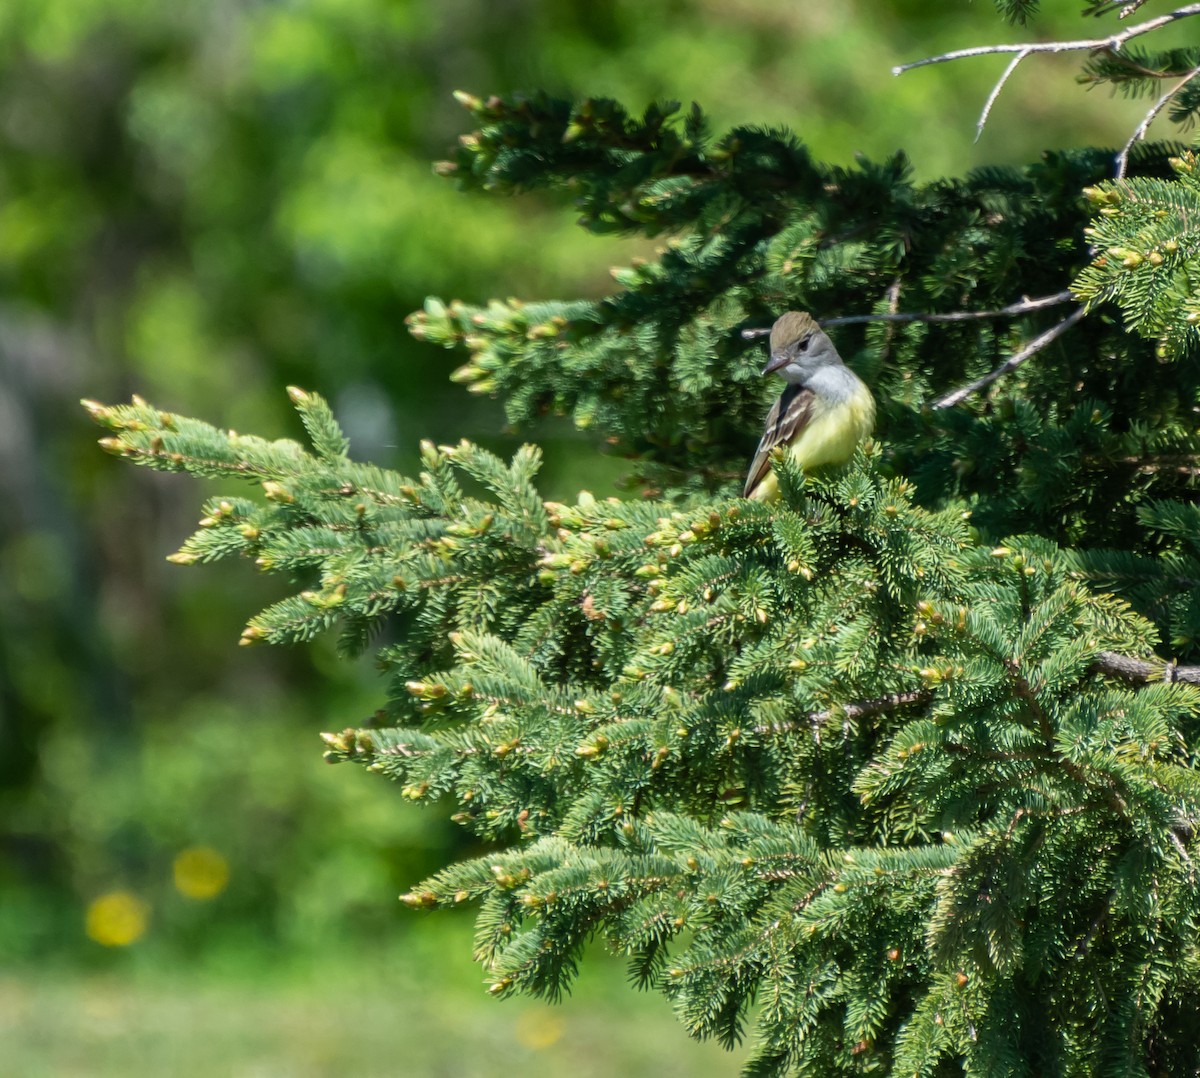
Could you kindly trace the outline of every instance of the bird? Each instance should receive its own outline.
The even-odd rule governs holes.
[[[792,311],[779,316],[770,332],[770,357],[761,375],[780,374],[788,384],[767,416],[765,430],[748,472],[742,496],[755,500],[773,501],[779,498],[779,484],[771,468],[771,452],[785,445],[791,458],[806,472],[825,465],[840,465],[849,460],[858,445],[872,434],[875,417],[875,400],[865,383],[844,364],[834,344],[809,313]]]

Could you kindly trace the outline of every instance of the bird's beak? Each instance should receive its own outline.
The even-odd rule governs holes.
[[[767,364],[760,374],[765,377],[779,370],[788,365],[792,358],[790,350],[782,350],[772,354]]]

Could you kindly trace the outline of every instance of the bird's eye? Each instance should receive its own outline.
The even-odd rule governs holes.
[[[808,348],[811,338],[806,338],[801,340],[798,344],[798,350],[801,352],[806,352]]]

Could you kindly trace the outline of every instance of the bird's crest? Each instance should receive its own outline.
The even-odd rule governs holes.
[[[770,351],[773,355],[789,344],[807,337],[820,328],[818,324],[808,312],[798,312],[792,311],[781,315],[775,322],[770,333]]]

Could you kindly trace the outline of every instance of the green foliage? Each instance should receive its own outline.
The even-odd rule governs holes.
[[[1155,630],[1122,602],[1085,590],[1053,543],[1027,537],[990,550],[972,543],[962,510],[929,511],[912,504],[912,485],[884,477],[874,448],[843,474],[808,478],[782,469],[786,503],[599,501],[543,505],[532,486],[538,455],[523,449],[509,465],[471,445],[424,449],[425,470],[416,479],[223,431],[137,403],[91,410],[112,432],[107,448],[150,467],[255,480],[266,503],[219,498],[175,560],[189,562],[237,554],[314,584],[253,618],[243,641],[299,641],[336,622],[356,649],[386,617],[398,628],[378,655],[393,692],[371,727],[325,735],[332,758],[356,761],[399,782],[410,799],[455,798],[460,823],[508,848],[439,872],[406,897],[414,907],[482,900],[476,946],[499,995],[521,990],[554,999],[571,983],[584,942],[598,932],[629,957],[634,978],[667,992],[693,1034],[737,1041],[759,999],[756,1074],[811,1064],[932,1071],[940,1060],[961,1057],[975,1070],[991,1057],[1100,1059],[1133,1037],[1166,1036],[1165,1016],[1197,986],[1190,916],[1196,896],[1189,852],[1200,796],[1188,755],[1200,694],[1179,684],[1133,691],[1098,676],[1093,660],[1103,650],[1150,654]],[[311,394],[291,393],[321,442],[342,442]],[[1009,1020],[1016,1000],[1029,1016],[1019,1028]]]
[[[12,812],[7,824],[25,838],[26,848],[54,843],[59,888],[51,900],[35,881],[7,878],[0,936],[11,974],[18,964],[44,969],[69,939],[83,934],[83,907],[118,888],[144,902],[149,920],[134,952],[87,941],[90,966],[117,972],[140,960],[169,967],[222,964],[259,976],[283,954],[297,961],[321,957],[336,939],[342,947],[398,928],[396,914],[378,899],[416,873],[434,871],[457,836],[449,823],[393,812],[367,781],[353,782],[321,765],[304,739],[295,737],[297,712],[315,724],[321,712],[285,695],[257,688],[249,690],[259,717],[248,727],[244,706],[212,694],[179,701],[171,723],[150,727],[137,744],[85,743],[66,725],[47,735],[44,746],[42,798]],[[175,859],[196,847],[214,849],[229,874],[197,892],[173,872]],[[350,812],[358,830],[348,842],[341,813]],[[238,752],[233,745],[258,745],[255,752]]]
[[[0,790],[5,896],[21,894],[22,910],[62,912],[45,933],[14,912],[9,934],[33,960],[89,961],[95,949],[82,931],[83,909],[96,892],[123,886],[162,855],[143,829],[91,830],[73,812],[53,821],[42,809],[66,795],[50,783],[44,754],[94,756],[89,786],[175,725],[196,699],[236,700],[243,714],[286,712],[301,731],[323,715],[368,715],[376,706],[371,682],[355,666],[334,664],[331,646],[228,658],[229,627],[274,598],[273,581],[240,573],[180,574],[157,564],[165,542],[192,520],[186,489],[112,466],[92,451],[87,424],[62,421],[80,395],[123,400],[131,390],[243,431],[276,432],[289,416],[281,385],[318,387],[334,405],[361,456],[416,471],[417,434],[453,443],[466,434],[509,456],[522,439],[502,432],[499,405],[445,383],[453,360],[410,339],[399,316],[429,294],[595,297],[609,288],[608,265],[651,250],[635,238],[597,238],[573,227],[560,192],[523,197],[519,215],[497,199],[460,196],[429,169],[463,128],[453,89],[546,87],[563,96],[595,92],[622,100],[705,99],[717,131],[753,116],[765,125],[798,124],[814,157],[846,163],[859,148],[882,160],[902,141],[925,178],[959,170],[976,152],[946,133],[967,130],[988,83],[986,69],[927,68],[919,78],[891,79],[891,64],[996,31],[991,6],[876,4],[867,20],[853,4],[811,8],[786,0],[749,0],[729,7],[693,0],[663,5],[556,0],[529,5],[411,0],[304,0],[256,5],[232,0],[7,0],[0,4],[0,357],[8,433],[0,441],[0,481],[9,510],[0,524]],[[1062,141],[1105,142],[1127,103],[1077,93],[1070,111],[1023,116],[1020,103],[1046,97],[1047,73],[1025,72],[977,159],[1019,161]],[[564,423],[527,434],[547,451],[540,487],[558,498],[582,485],[608,489],[623,465],[603,461]],[[259,908],[216,903],[204,937],[210,945],[289,918],[289,884],[257,889]],[[353,863],[354,827],[311,829],[300,822],[278,834],[277,863]],[[128,818],[185,816],[195,787],[177,782],[178,800],[123,801]],[[214,813],[209,841],[228,850],[237,818]],[[1037,30],[1054,34],[1076,15],[1044,11]],[[168,954],[169,919],[155,914],[156,940]],[[333,814],[333,801],[309,798],[314,813]],[[397,875],[424,871],[395,854]],[[457,848],[443,837],[443,861]]]
[[[903,155],[848,166],[820,163],[790,131],[742,125],[719,137],[698,106],[653,105],[637,116],[613,99],[459,95],[479,127],[438,170],[469,192],[571,196],[588,232],[666,238],[663,248],[614,273],[619,289],[604,299],[427,303],[409,322],[416,337],[469,353],[454,379],[501,398],[514,428],[560,413],[628,461],[630,497],[547,502],[534,484],[542,455],[528,445],[506,460],[471,443],[423,447],[416,477],[353,461],[331,409],[313,393],[290,391],[313,446],[241,435],[149,406],[87,404],[110,452],[151,468],[258,484],[262,497],[216,496],[174,561],[187,564],[239,557],[292,579],[296,590],[251,619],[242,643],[300,643],[336,627],[349,655],[373,649],[389,695],[371,721],[324,735],[328,756],[389,777],[412,802],[444,802],[489,852],[442,868],[403,897],[416,909],[478,902],[476,949],[496,993],[557,998],[571,987],[585,943],[598,935],[628,960],[632,980],[669,996],[690,1033],[732,1045],[754,1027],[750,1074],[1186,1074],[1200,1068],[1200,1043],[1187,1022],[1200,981],[1196,745],[1200,690],[1156,651],[1197,649],[1195,478],[1200,377],[1191,331],[1193,159],[1175,146],[1140,147],[1129,155],[1130,178],[1110,184],[1111,152],[1064,150],[1024,168],[982,168],[961,179],[916,182]],[[845,469],[810,476],[779,460],[779,504],[733,496],[768,399],[742,333],[789,308],[894,319],[833,329],[840,348],[880,398],[878,434]],[[1021,345],[1062,321],[1069,287],[1090,316],[1020,363]],[[943,395],[1005,364],[1018,368],[952,409]],[[904,310],[957,316],[939,323],[899,317]],[[1001,10],[1019,21],[1035,6],[1008,2]]]
[[[994,0],[996,8],[1006,20],[1023,25],[1027,23],[1033,15],[1037,13],[1040,6],[1039,0]]]
[[[1099,50],[1089,55],[1082,67],[1079,81],[1091,85],[1110,84],[1121,93],[1129,97],[1159,96],[1175,83],[1184,78],[1200,64],[1200,50],[1193,48],[1178,48],[1150,51],[1132,47],[1121,51]],[[1170,117],[1174,123],[1186,123],[1193,115],[1193,104],[1188,95],[1188,87],[1184,86],[1171,103]]]
[[[432,299],[409,321],[422,339],[468,349],[469,361],[453,376],[474,392],[501,394],[510,423],[522,427],[546,412],[571,415],[578,428],[601,432],[611,450],[634,460],[633,477],[651,490],[733,491],[737,487],[768,397],[738,330],[771,323],[772,313],[791,305],[825,313],[984,310],[1074,286],[1088,296],[1084,246],[1087,206],[1079,189],[1104,181],[1112,155],[1094,150],[1052,154],[1026,169],[982,169],[963,179],[914,184],[902,157],[843,170],[815,162],[790,133],[741,128],[713,138],[695,111],[665,130],[664,108],[636,120],[613,102],[585,102],[573,107],[538,98],[464,102],[483,124],[441,170],[468,189],[520,192],[535,184],[577,193],[583,227],[673,234],[657,259],[615,273],[622,289],[599,301],[470,304]],[[973,320],[936,327],[915,323],[840,330],[838,346],[876,388],[892,469],[913,479],[925,504],[963,498],[988,537],[1032,530],[1061,542],[1144,547],[1135,507],[1141,495],[1186,496],[1191,478],[1173,469],[1141,467],[1192,446],[1197,357],[1166,368],[1113,323],[1091,319],[1047,352],[1053,361],[1027,365],[968,410],[927,411],[929,401],[990,369],[1055,317],[1054,310],[1022,318]],[[1166,188],[1182,199],[1167,159],[1172,147],[1140,148],[1132,160],[1142,184]]]
[[[1119,307],[1129,328],[1158,343],[1157,354],[1161,359],[1178,360],[1200,352],[1200,229],[1196,224],[1200,209],[1200,167],[1195,154],[1189,151],[1171,159],[1175,179],[1139,178],[1104,182],[1086,191],[1097,211],[1096,221],[1086,234],[1098,253],[1076,280],[1075,291],[1092,306],[1111,301]]]
[[[1157,541],[1154,554],[1141,554],[1120,550],[1098,550],[1076,551],[1070,554],[1077,576],[1098,586],[1120,592],[1157,624],[1161,638],[1183,654],[1195,654],[1200,648],[1200,512],[1194,504],[1170,501],[1148,503],[1140,508],[1139,517],[1148,534]]]

